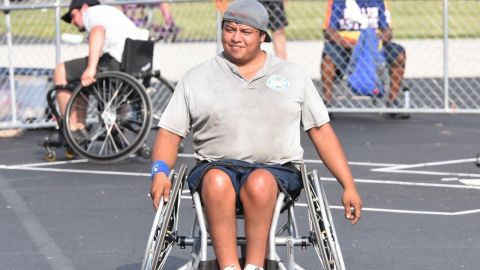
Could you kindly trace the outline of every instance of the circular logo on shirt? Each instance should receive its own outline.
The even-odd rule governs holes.
[[[277,74],[273,74],[269,76],[267,80],[267,86],[274,91],[283,92],[287,91],[289,87],[289,82],[286,78],[281,75]]]

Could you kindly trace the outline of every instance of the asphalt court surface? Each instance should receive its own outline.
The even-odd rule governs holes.
[[[365,206],[362,219],[358,225],[352,226],[344,220],[339,200],[341,192],[340,186],[322,166],[307,137],[302,137],[308,168],[319,170],[330,202],[347,269],[480,269],[478,257],[480,253],[480,168],[475,165],[475,155],[480,152],[480,120],[478,115],[450,115],[438,114],[414,115],[409,120],[393,120],[377,114],[335,114],[332,123],[344,147]],[[43,159],[44,152],[35,141],[51,132],[47,130],[26,131],[21,138],[0,138],[0,269],[116,269],[120,270],[139,269],[154,214],[148,194],[150,182],[148,177],[149,161],[138,158],[131,158],[112,164],[94,164],[80,158],[70,162],[64,161],[62,150],[57,151],[59,161],[47,164]],[[181,204],[180,233],[187,233],[193,220],[193,208],[187,191]],[[297,261],[306,269],[319,269],[314,249],[296,250]],[[188,250],[173,249],[165,269],[174,269],[188,260]],[[306,226],[306,211],[303,194],[297,203],[296,214],[301,228]],[[193,166],[191,142],[187,140],[184,152],[177,162]]]

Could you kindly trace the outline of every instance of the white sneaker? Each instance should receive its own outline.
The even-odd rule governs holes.
[[[233,264],[231,265],[226,267],[222,270],[236,270],[235,264],[234,266]]]
[[[249,264],[245,266],[244,270],[264,270],[263,268],[250,264]]]

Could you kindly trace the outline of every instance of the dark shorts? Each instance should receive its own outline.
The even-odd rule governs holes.
[[[71,60],[64,63],[65,66],[67,82],[79,81],[88,64],[88,57],[83,57],[85,58],[80,58]],[[120,63],[114,58],[108,54],[104,54],[100,57],[97,72],[109,70],[116,70],[116,71],[120,70]]]
[[[261,1],[261,2],[266,8],[268,12],[269,16],[268,28],[274,31],[285,27],[288,26],[288,21],[285,14],[283,0],[278,0],[280,1]]]
[[[343,74],[347,69],[350,58],[352,51],[345,48],[333,42],[325,42],[324,50],[322,54],[330,56],[338,70]],[[385,44],[382,48],[381,52],[384,58],[388,68],[390,68],[400,54],[405,52],[404,47],[400,45],[395,43],[390,42]]]
[[[203,177],[208,170],[213,168],[221,170],[227,174],[230,178],[233,186],[237,194],[237,202],[239,202],[238,195],[241,188],[250,174],[257,169],[264,169],[270,172],[275,178],[281,191],[288,193],[293,200],[301,193],[302,185],[301,174],[294,164],[290,163],[282,165],[277,165],[257,163],[252,163],[236,160],[227,159],[213,162],[198,162],[196,166],[191,170],[188,176],[187,181],[190,191],[192,194],[200,189]]]

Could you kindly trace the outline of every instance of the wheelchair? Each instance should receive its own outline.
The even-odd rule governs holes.
[[[287,270],[304,269],[295,262],[294,247],[299,247],[303,249],[313,245],[323,270],[344,270],[345,266],[329,206],[325,193],[316,170],[307,173],[306,165],[302,165],[301,169],[302,179],[308,207],[309,225],[308,233],[304,237],[300,235],[294,211],[294,202],[283,193],[278,195],[269,235],[267,263],[266,269],[283,269]],[[161,204],[157,210],[149,236],[141,268],[143,270],[159,270],[163,268],[170,252],[175,245],[183,249],[191,246],[191,259],[178,269],[184,270],[219,269],[216,260],[207,260],[207,247],[211,245],[206,222],[198,192],[193,194],[193,202],[196,214],[193,227],[189,235],[185,236],[179,235],[178,227],[179,219],[179,211],[183,186],[184,182],[187,177],[187,166],[181,165],[178,172],[172,171],[170,177],[172,184],[170,199],[167,203]],[[240,248],[241,253],[244,257],[246,238],[237,236],[237,243]],[[283,225],[279,227],[280,215],[284,211],[287,216]],[[276,250],[282,246],[286,252],[282,258]]]
[[[126,67],[119,71],[100,70],[96,77],[96,82],[87,87],[83,87],[77,82],[70,83],[66,86],[55,86],[47,92],[47,99],[49,110],[58,121],[56,138],[47,137],[40,143],[46,150],[45,159],[50,162],[57,160],[55,148],[66,147],[65,155],[67,159],[73,159],[76,154],[95,162],[114,162],[135,154],[147,159],[151,154],[151,149],[145,142],[153,123],[158,121],[173,93],[174,87],[166,79],[162,78],[159,71],[146,70],[142,71]],[[55,94],[58,89],[67,89],[73,91],[65,111],[65,118],[61,118],[55,102]],[[85,130],[84,134],[77,134],[72,128],[71,117],[76,117],[84,122]],[[151,49],[150,67],[153,56],[153,42]],[[136,57],[129,52],[126,52],[132,60]],[[122,62],[126,61],[125,53]]]

